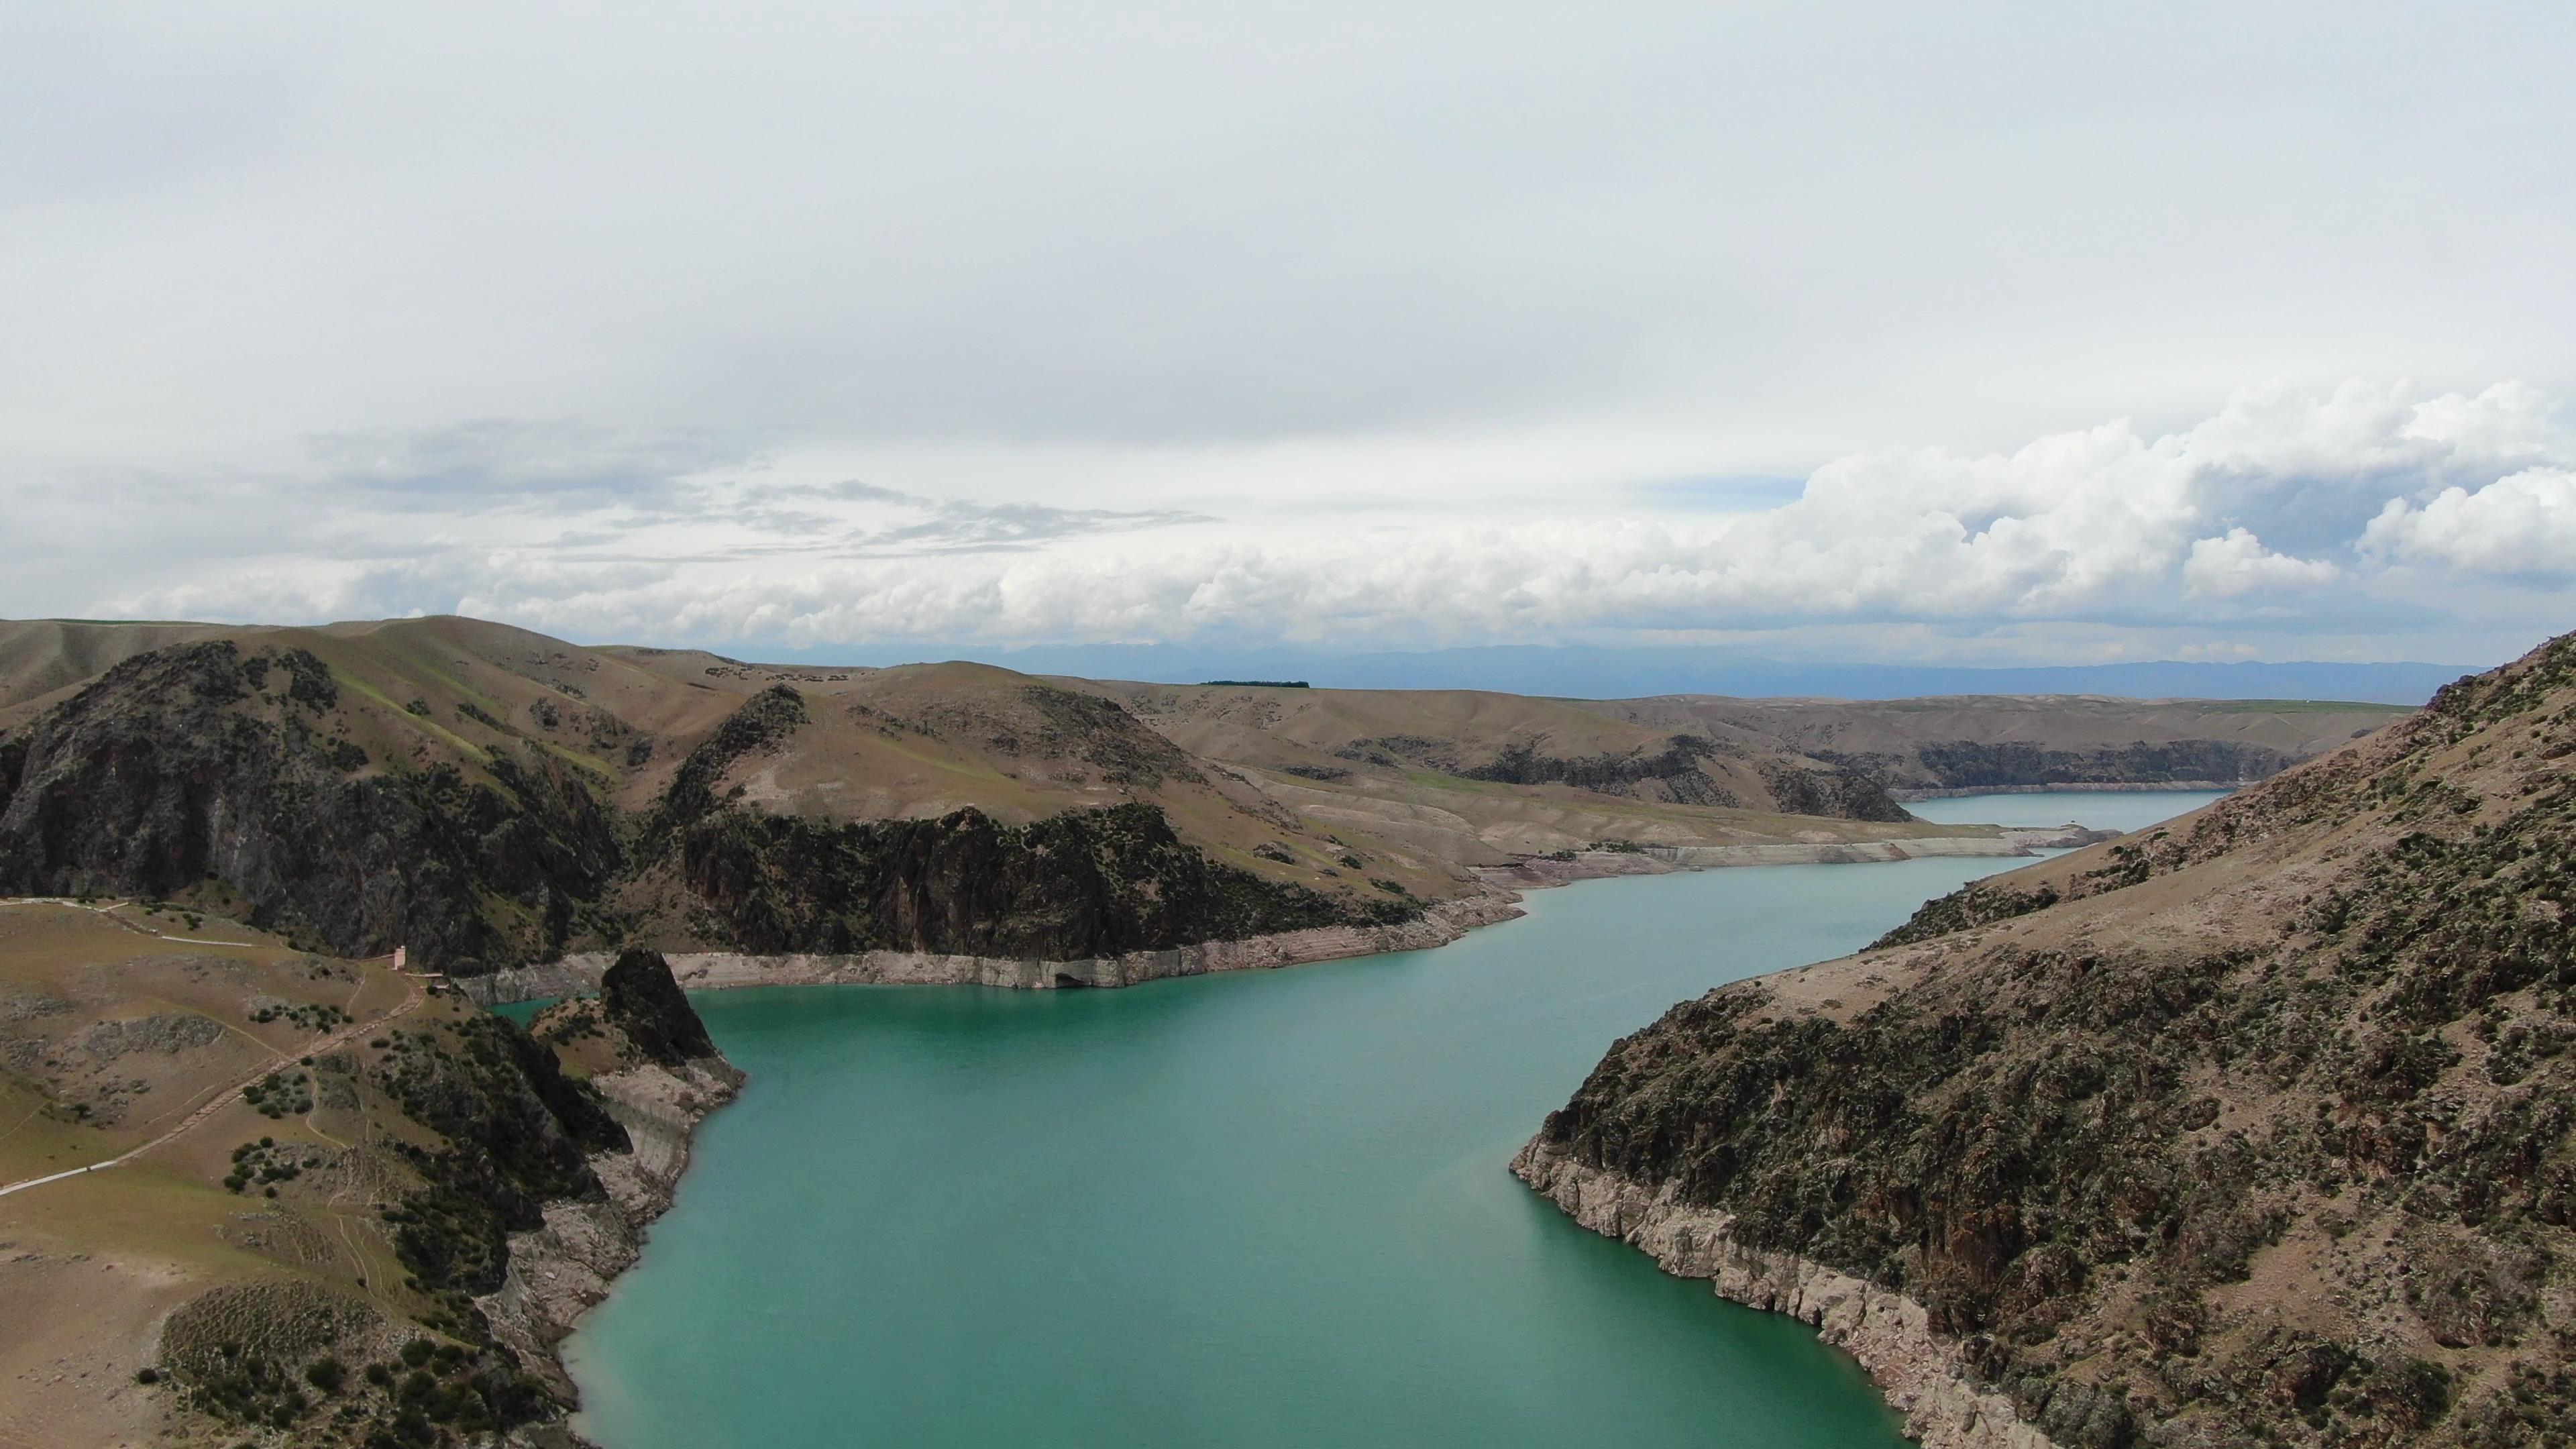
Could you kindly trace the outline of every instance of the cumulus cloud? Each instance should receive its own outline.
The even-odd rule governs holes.
[[[2195,540],[2181,568],[2186,589],[2193,595],[2222,599],[2321,587],[2334,581],[2340,572],[2334,563],[2322,560],[2306,560],[2270,552],[2253,533],[2239,526],[2224,536]]]
[[[2576,463],[2553,412],[2576,323],[2576,195],[2553,148],[2492,143],[2576,129],[2571,7],[2516,0],[2466,27],[2422,7],[2111,8],[1972,2],[1860,27],[1826,8],[1641,1],[1608,26],[1586,11],[1428,0],[1236,8],[1195,3],[650,6],[634,24],[530,5],[202,7],[145,0],[1,21],[0,253],[0,612],[308,617],[472,608],[582,635],[679,640],[1334,638],[1500,640],[1848,629],[1866,652],[1973,637],[2034,651],[2137,639],[2296,651],[2439,626],[2438,658],[2485,657],[2566,620],[2557,478]],[[2410,368],[2441,385],[2321,382]]]
[[[2532,468],[2474,489],[2450,486],[2419,505],[2409,498],[2392,498],[2366,528],[2362,547],[2371,554],[2444,564],[2471,572],[2576,579],[2576,473],[2563,468]]]
[[[2533,576],[2576,571],[2576,472],[2532,458],[2571,455],[2543,396],[2514,384],[2468,393],[2353,385],[2322,394],[2251,388],[2193,427],[2151,436],[2123,420],[2047,435],[2006,453],[1966,454],[1937,449],[1851,455],[1817,467],[1785,502],[1720,514],[1694,506],[1477,524],[1444,509],[1317,511],[1245,524],[1183,509],[1115,509],[929,496],[879,483],[798,481],[764,455],[711,464],[696,452],[540,428],[514,434],[548,448],[578,438],[574,464],[503,460],[500,485],[460,487],[452,499],[481,500],[526,478],[592,477],[591,458],[639,460],[659,513],[551,502],[543,530],[512,535],[512,514],[423,516],[407,498],[358,543],[112,598],[104,612],[260,616],[456,611],[491,615],[587,638],[834,643],[905,638],[999,643],[1182,640],[1215,635],[1345,645],[1357,640],[1466,643],[1851,627],[2217,629],[2253,618],[2319,635],[2457,608],[2478,579],[2484,606],[2544,624],[2571,599],[2532,585]],[[2328,542],[2293,552],[2269,540],[2302,531]],[[343,508],[338,528],[366,527]]]

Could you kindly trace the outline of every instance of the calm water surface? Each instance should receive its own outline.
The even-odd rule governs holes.
[[[673,1211],[656,1225],[642,1262],[566,1347],[586,1402],[580,1428],[609,1449],[716,1449],[720,1446],[1567,1446],[1889,1449],[1904,1441],[1857,1369],[1790,1320],[1740,1309],[1573,1224],[1506,1174],[1507,1159],[1616,1038],[1711,985],[1846,952],[1996,861],[1927,860],[1885,865],[1745,869],[1585,883],[1531,895],[1529,917],[1433,951],[1096,992],[836,987],[704,993],[693,998],[725,1052],[754,1075],[741,1101],[709,1120]],[[2054,824],[2077,796],[1928,802],[1947,819],[1999,820],[2035,801]],[[2134,824],[2200,796],[2111,794],[2122,819],[2082,810],[2085,823]]]
[[[2097,829],[2137,830],[2166,820],[2222,798],[2226,792],[2194,791],[2073,791],[2048,793],[1973,795],[1908,803],[1905,808],[1922,819],[1939,823],[2047,827],[2074,823]]]

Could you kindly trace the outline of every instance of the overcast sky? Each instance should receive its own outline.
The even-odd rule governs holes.
[[[2021,663],[2136,658],[2503,659],[2576,618],[2576,5],[2400,5],[998,4],[903,5],[12,5],[0,22],[0,614],[302,621],[458,610],[583,639],[760,647],[1246,640],[1345,649],[1509,642],[1721,642],[1827,659]]]

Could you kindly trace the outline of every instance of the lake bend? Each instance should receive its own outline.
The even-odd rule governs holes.
[[[834,986],[698,993],[694,1005],[751,1085],[701,1129],[694,1164],[636,1267],[564,1346],[585,1401],[577,1427],[607,1449],[722,1449],[785,1446],[1562,1446],[1574,1443],[1743,1449],[1865,1449],[1903,1444],[1898,1423],[1853,1363],[1792,1320],[1735,1306],[1574,1223],[1507,1174],[1506,1162],[1616,1039],[1711,986],[1850,952],[1964,881],[2027,862],[1930,858],[1864,866],[1784,866],[1601,880],[1530,893],[1527,917],[1431,950],[1096,991]],[[1957,797],[1909,806],[1928,820],[2142,827],[2217,797],[2178,792]]]

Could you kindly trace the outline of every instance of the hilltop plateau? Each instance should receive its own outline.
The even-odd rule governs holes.
[[[1514,1169],[1582,1221],[1739,1300],[1805,1317],[1860,1356],[1929,1446],[2561,1445],[2576,1435],[2576,891],[2576,635],[2444,690],[2422,712],[2141,837],[2098,845],[1942,897],[1862,954],[1712,991],[1617,1044],[1523,1152]]]

